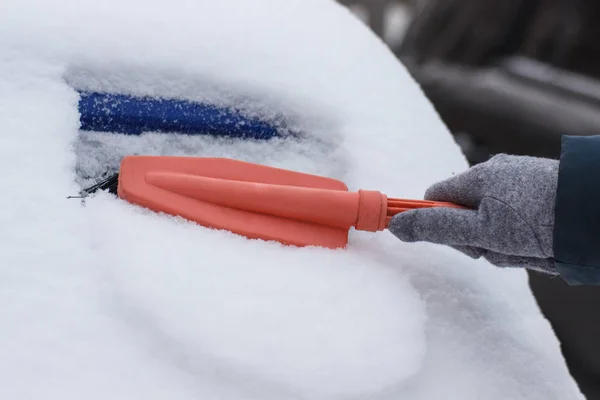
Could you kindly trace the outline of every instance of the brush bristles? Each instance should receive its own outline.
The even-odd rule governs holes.
[[[108,192],[112,194],[117,195],[119,174],[117,173],[110,176],[104,180],[88,188],[84,189],[81,193],[85,196],[96,192],[100,190],[108,190]]]

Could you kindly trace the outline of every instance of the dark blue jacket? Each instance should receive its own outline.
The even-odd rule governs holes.
[[[562,143],[555,210],[554,243],[553,241],[555,263],[558,271],[562,278],[571,285],[600,285],[600,136],[563,136]]]

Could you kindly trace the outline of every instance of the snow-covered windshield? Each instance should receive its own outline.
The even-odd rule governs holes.
[[[4,0],[0,6],[0,162],[5,170],[0,211],[0,353],[0,398],[114,399],[118,398],[213,399],[491,399],[580,398],[561,357],[557,340],[535,304],[523,271],[501,271],[483,261],[474,261],[450,249],[424,244],[402,244],[389,233],[351,233],[348,249],[295,248],[248,239],[147,211],[102,192],[82,204],[65,198],[110,169],[118,168],[119,159],[128,153],[231,157],[341,179],[352,189],[376,189],[395,197],[421,198],[428,185],[468,168],[463,155],[421,90],[384,44],[344,7],[326,0],[180,0],[158,1],[124,0],[82,1]],[[151,132],[134,135],[82,130],[79,109],[82,91],[185,100],[235,108],[283,133],[269,141]]]

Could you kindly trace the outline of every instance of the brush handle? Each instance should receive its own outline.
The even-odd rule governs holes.
[[[392,217],[402,212],[420,208],[442,207],[446,207],[464,209],[468,209],[468,208],[454,203],[448,202],[433,201],[423,200],[411,200],[405,199],[387,198],[387,206],[386,227],[392,218]]]

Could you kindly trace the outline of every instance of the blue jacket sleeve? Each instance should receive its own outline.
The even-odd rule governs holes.
[[[563,136],[562,141],[562,147],[559,167],[558,182],[555,210],[555,219],[553,245],[555,264],[560,275],[566,282],[572,285],[600,285],[600,136]]]

